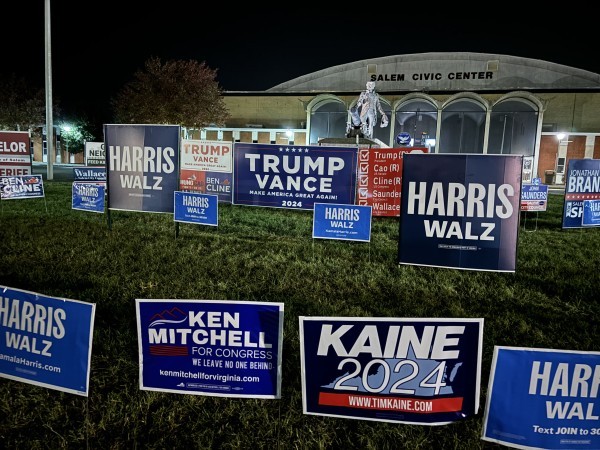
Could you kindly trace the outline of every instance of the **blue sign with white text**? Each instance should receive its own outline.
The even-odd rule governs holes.
[[[73,170],[74,181],[106,181],[106,167],[88,167],[78,168],[76,166]]]
[[[177,222],[182,222],[209,225],[214,226],[218,226],[218,203],[219,199],[217,195],[210,195],[187,192],[177,191],[174,194],[175,211],[173,219]]]
[[[562,228],[580,228],[584,226],[582,223],[584,211],[584,200],[600,200],[600,159],[570,159],[568,163],[567,171],[565,179],[565,193],[564,200]]]
[[[281,398],[281,384],[283,323],[283,303],[267,302],[233,301],[136,299],[136,308],[140,365],[139,372],[141,389],[176,393],[228,397]]]
[[[0,377],[88,397],[89,376],[95,304],[86,303],[79,301],[51,297],[31,292],[0,286]]]
[[[105,184],[78,182],[73,182],[72,187],[72,209],[100,213],[104,213],[105,205]]]
[[[180,125],[135,125],[111,124],[104,126],[105,145],[108,170],[107,175],[108,209],[164,213],[174,213],[173,194],[178,188]]]
[[[494,350],[482,436],[484,440],[524,449],[600,449],[600,405],[598,401],[600,361],[600,353],[559,350],[494,346]]]
[[[582,226],[600,226],[600,200],[584,200],[584,209],[582,221]]]
[[[354,147],[295,146],[262,144],[244,144],[236,143],[234,149],[234,183],[233,204],[311,210],[315,203],[330,203],[355,204],[355,197],[358,149]]]
[[[518,228],[520,213],[522,155],[431,154],[419,153],[404,154],[400,219],[400,234],[398,254],[398,264],[408,264],[485,271],[514,272],[516,267]]]
[[[521,211],[546,211],[548,195],[548,185],[540,184],[522,184],[521,201]]]
[[[412,424],[441,425],[466,419],[478,413],[483,327],[483,319],[421,319],[300,316],[300,328],[302,388],[304,413],[344,418]]]
[[[334,239],[370,242],[371,230],[372,206],[367,206],[314,203],[313,226],[313,238]]]

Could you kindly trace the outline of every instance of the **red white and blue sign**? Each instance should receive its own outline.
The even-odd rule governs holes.
[[[540,184],[523,184],[521,194],[521,211],[546,211],[547,207],[548,191],[548,185]]]
[[[312,210],[315,203],[331,203],[354,204],[357,168],[357,147],[287,146],[268,144],[246,144],[236,143],[234,147],[234,183],[233,204],[281,208]]]
[[[86,303],[79,301],[52,297],[32,292],[0,286],[0,377],[6,378],[47,388],[88,397],[90,367],[95,304]]]
[[[372,207],[368,206],[348,205],[340,204],[314,203],[313,226],[313,238],[331,239],[370,242],[371,232]]]
[[[495,346],[489,383],[482,435],[483,440],[523,449],[600,449],[600,405],[598,398],[600,383],[600,353],[562,350]]]
[[[600,159],[572,159],[568,161],[565,185],[565,194],[564,199],[562,228],[583,228],[584,200],[600,200]]]
[[[136,299],[137,328],[140,363],[139,371],[140,389],[185,394],[214,396],[276,399],[281,397],[283,318],[283,303],[239,301],[176,300]]]
[[[105,183],[72,182],[72,209],[100,213],[104,213],[105,207]]]
[[[517,244],[520,212],[522,155],[423,154],[414,152],[404,154],[403,168],[398,259],[399,264],[404,264],[486,271],[514,272],[516,267]]]
[[[174,213],[173,193],[178,189],[180,127],[176,125],[117,125],[104,125],[105,146],[107,154],[107,163],[108,209],[162,213]]]
[[[431,319],[312,317],[300,316],[299,320],[300,330],[303,412],[307,414],[353,419],[421,425],[442,425],[466,419],[478,413],[483,327],[483,319]]]
[[[187,192],[175,191],[174,196],[175,207],[174,220],[177,222],[208,225],[213,226],[218,226],[218,202],[219,200],[217,195],[210,195]]]
[[[0,200],[7,200],[29,198],[44,198],[44,188],[42,175],[23,175],[21,176],[10,176],[0,177]]]

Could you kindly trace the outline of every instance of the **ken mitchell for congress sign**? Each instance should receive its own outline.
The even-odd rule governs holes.
[[[315,203],[330,203],[355,204],[355,198],[357,153],[357,147],[286,146],[263,144],[236,144],[234,148],[234,185],[233,204],[312,210]]]
[[[108,162],[107,182],[108,188],[108,209],[165,213],[174,213],[173,196],[178,187],[180,127],[175,125],[104,125],[104,131]]]
[[[283,303],[252,302],[248,301],[168,300],[137,299],[136,304],[140,366],[140,389],[175,393],[229,397],[266,398],[281,398],[281,388],[283,317]]]
[[[519,220],[520,212],[522,155],[417,154],[408,152],[404,157],[403,166],[398,263],[404,264],[504,272],[515,272]]]
[[[305,414],[399,423],[429,425],[442,425],[471,417],[478,412],[483,328],[483,319],[432,319],[299,317],[300,331],[303,410]]]

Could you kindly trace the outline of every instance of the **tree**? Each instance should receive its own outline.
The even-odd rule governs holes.
[[[45,98],[43,89],[36,89],[29,85],[27,81],[23,78],[19,78],[14,74],[4,77],[0,76],[0,129],[21,131],[34,129],[38,127],[45,122]]]
[[[84,150],[84,145],[86,141],[93,141],[94,137],[92,133],[92,127],[87,118],[80,117],[72,121],[64,122],[60,125],[61,132],[60,135],[61,146],[65,148],[68,152],[73,154],[83,152]]]
[[[204,62],[176,60],[163,63],[159,58],[152,57],[146,61],[144,70],[137,71],[134,75],[134,80],[126,84],[111,102],[115,112],[115,118],[120,123],[178,124],[185,127],[198,128],[212,125],[223,126],[229,117],[229,113],[221,96],[221,91],[215,78],[217,71],[209,68]]]

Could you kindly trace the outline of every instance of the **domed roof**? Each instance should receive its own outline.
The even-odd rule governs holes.
[[[363,60],[335,66],[299,77],[267,89],[267,93],[354,92],[363,90],[367,81],[375,81],[377,92],[418,91],[553,90],[583,90],[600,88],[600,75],[580,69],[540,60],[506,55],[462,52],[449,52],[445,53],[424,53],[390,56]]]

